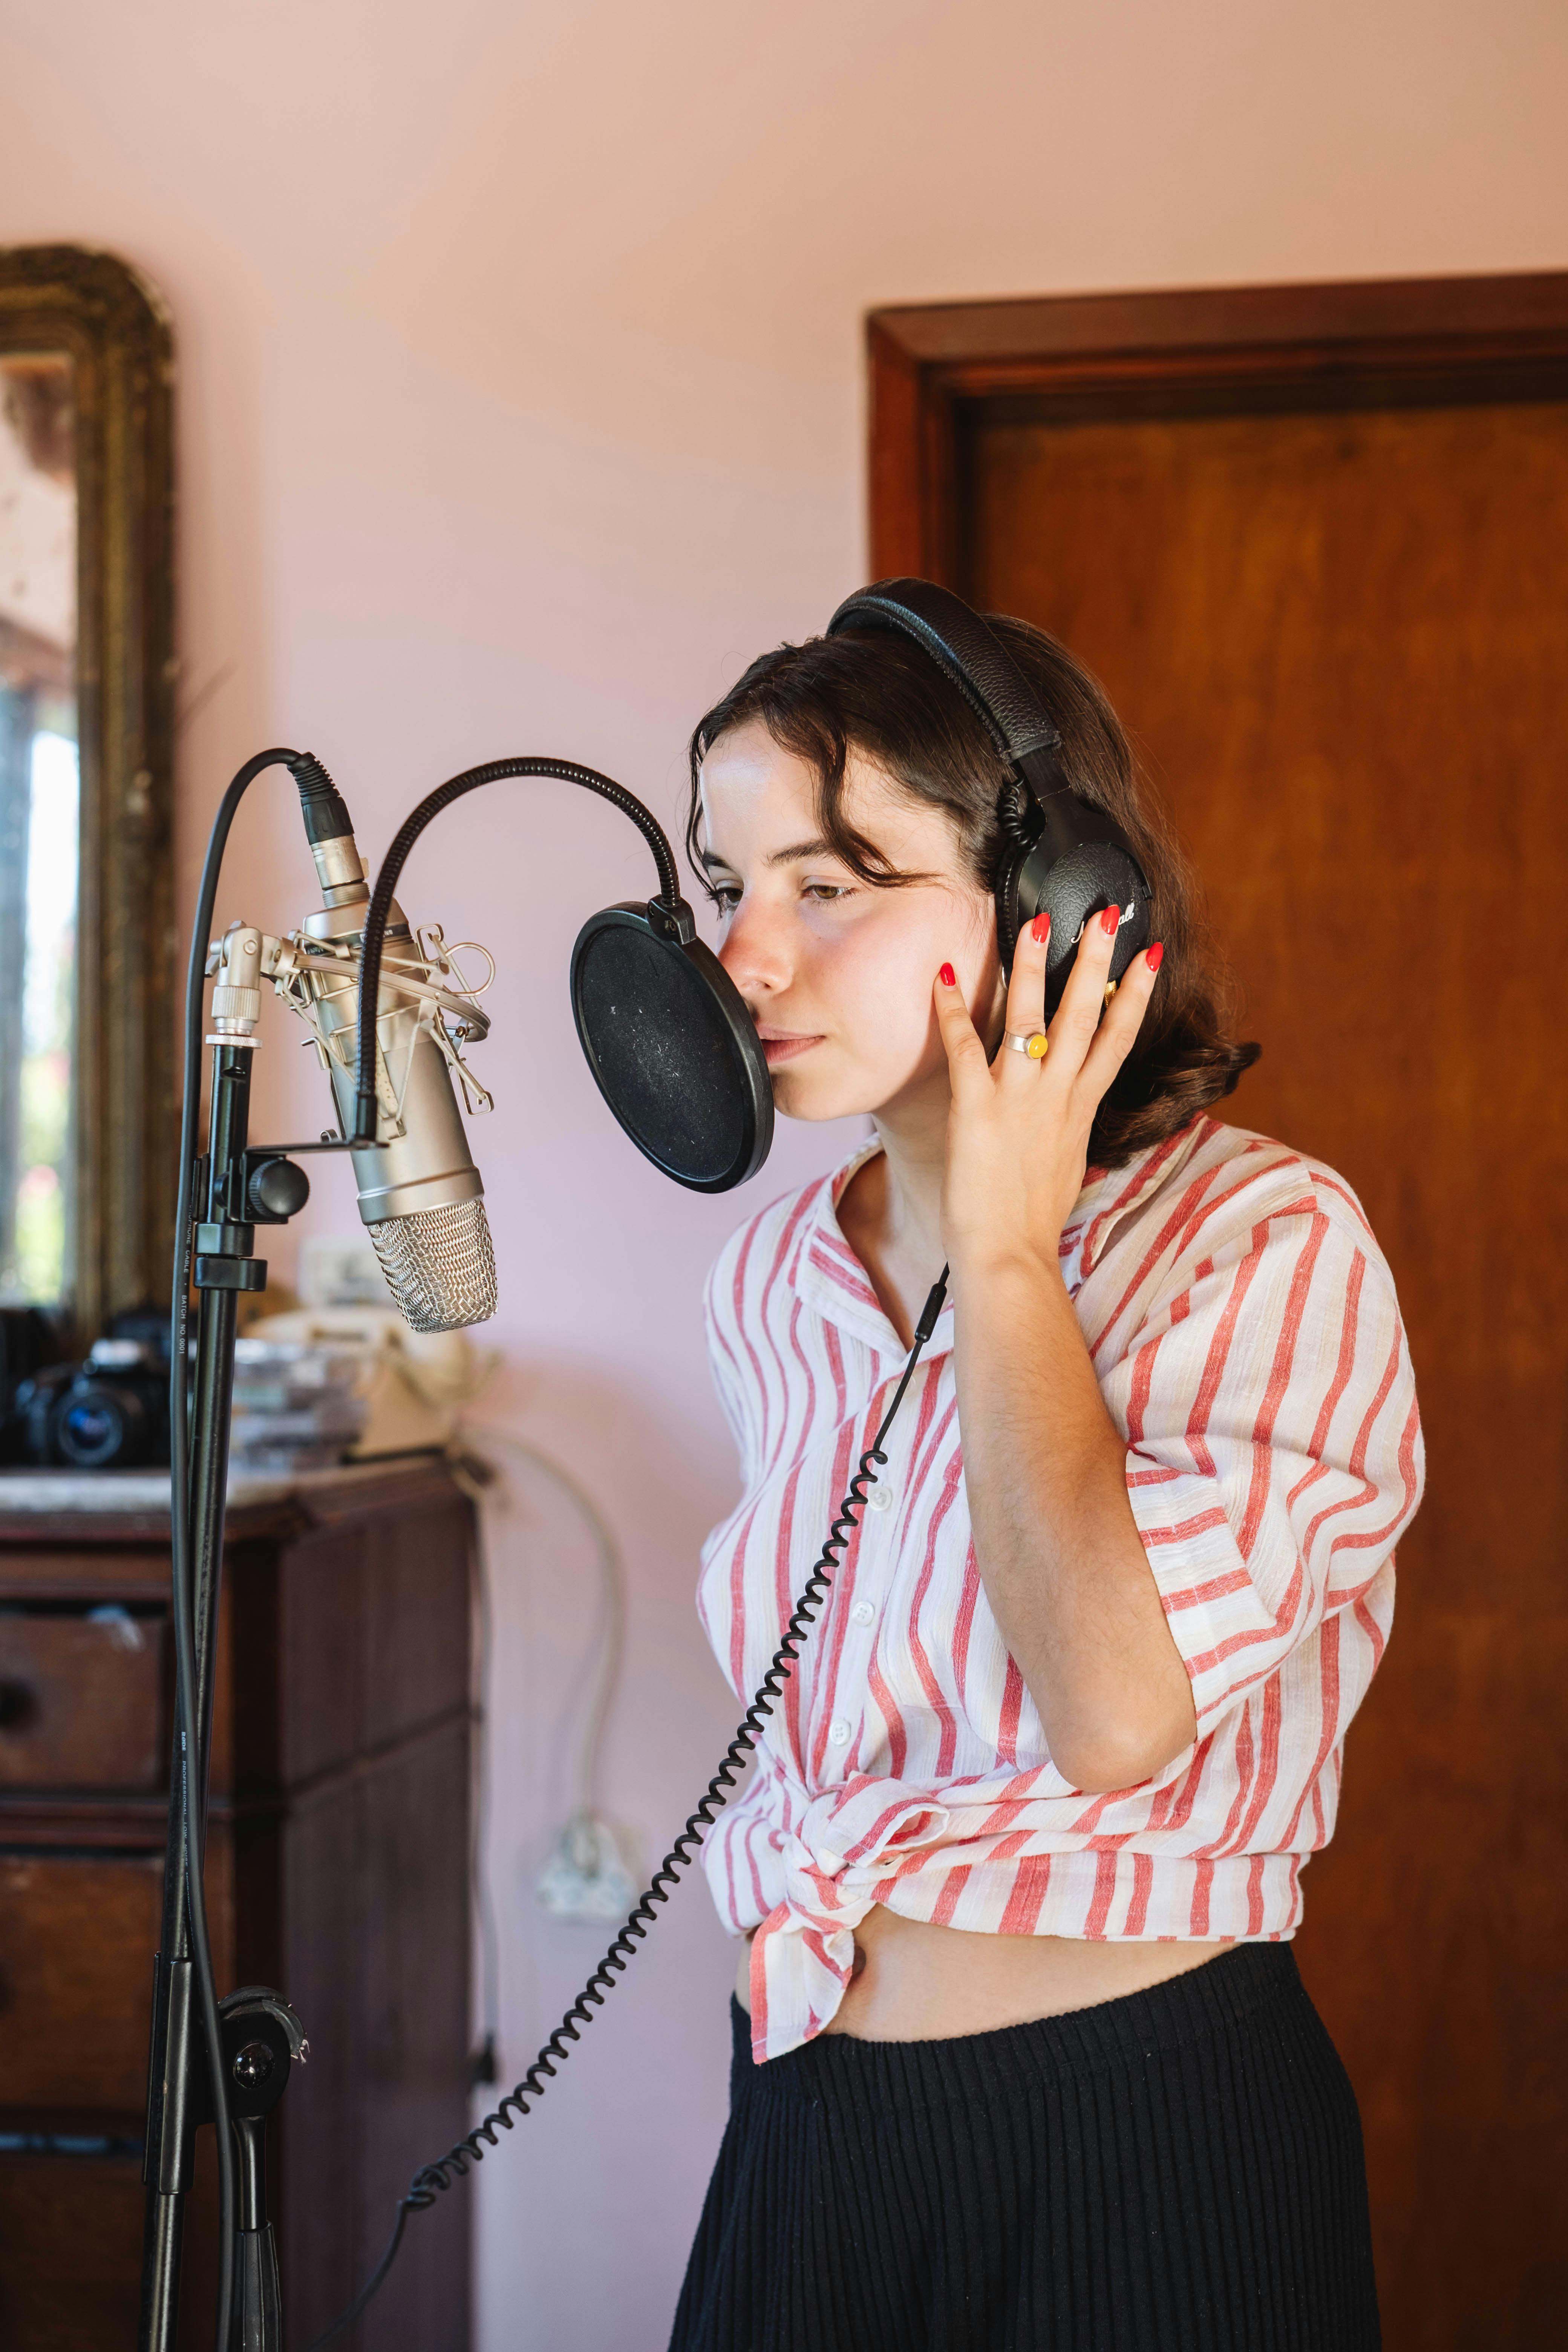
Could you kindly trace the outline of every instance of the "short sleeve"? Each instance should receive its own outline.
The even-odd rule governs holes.
[[[1384,1568],[1420,1498],[1424,1465],[1413,1373],[1391,1275],[1352,1198],[1323,1183],[1298,1191],[1278,1208],[1245,1212],[1221,1239],[1205,1234],[1203,1255],[1178,1260],[1108,1382],[1108,1402],[1125,1414],[1127,1491],[1170,1626],[1192,1680],[1200,1738],[1247,1687],[1271,1674],[1325,1616],[1357,1601]]]

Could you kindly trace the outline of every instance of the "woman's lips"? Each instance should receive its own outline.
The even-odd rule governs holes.
[[[775,1034],[762,1029],[759,1034],[767,1065],[771,1070],[795,1059],[824,1040],[820,1035]]]

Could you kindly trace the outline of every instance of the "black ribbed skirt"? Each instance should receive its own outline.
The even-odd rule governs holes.
[[[1069,2014],[962,2039],[891,2044],[831,2034],[758,2067],[750,2057],[749,2021],[735,2004],[731,2113],[696,2237],[676,2317],[670,2352],[1368,2352],[1379,2336],[1360,2123],[1350,2082],[1285,1945],[1245,1945],[1155,1988]]]

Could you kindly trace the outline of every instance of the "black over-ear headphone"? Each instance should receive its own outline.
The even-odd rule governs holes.
[[[1149,884],[1122,830],[1110,815],[1073,793],[1061,772],[1061,735],[1014,660],[984,618],[953,593],[923,580],[906,578],[877,583],[849,597],[834,612],[826,635],[867,627],[898,630],[924,649],[964,696],[1014,772],[998,812],[1007,843],[996,877],[994,890],[999,955],[1009,972],[1019,930],[1043,910],[1051,917],[1045,1001],[1047,1016],[1060,1001],[1084,926],[1091,915],[1114,904],[1122,911],[1110,972],[1116,982],[1151,939]]]

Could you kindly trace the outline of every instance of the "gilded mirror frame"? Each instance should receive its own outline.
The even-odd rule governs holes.
[[[67,1266],[68,1344],[85,1346],[117,1309],[167,1297],[173,1237],[177,1124],[174,1103],[173,794],[174,658],[171,330],[161,299],[139,275],[113,255],[67,246],[0,248],[0,352],[68,352],[74,363],[78,526],[77,696],[80,768],[73,1243]]]

